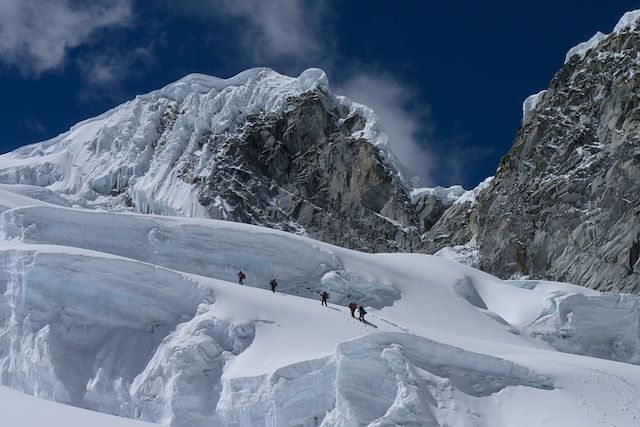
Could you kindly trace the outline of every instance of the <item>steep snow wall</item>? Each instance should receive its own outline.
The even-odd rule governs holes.
[[[266,424],[287,425],[285,420],[306,426],[320,425],[325,426],[439,425],[457,411],[470,410],[477,399],[485,398],[507,387],[516,385],[545,389],[554,388],[549,379],[507,361],[466,351],[408,334],[386,332],[358,338],[339,345],[335,353],[327,358],[305,362],[283,368],[264,378],[240,378],[229,380],[221,401],[221,412],[229,424],[262,425],[264,414],[268,414]],[[460,407],[454,408],[445,403],[453,394]],[[458,422],[470,422],[477,414],[460,417]],[[377,390],[373,396],[369,390]],[[272,400],[260,399],[267,396]]]
[[[272,278],[277,277],[280,291],[315,298],[322,289],[330,290],[333,302],[346,304],[354,299],[375,307],[387,305],[400,296],[394,287],[348,272],[334,254],[320,246],[290,235],[258,227],[238,227],[231,223],[218,222],[214,228],[209,221],[195,220],[185,222],[172,218],[135,215],[123,215],[49,207],[33,207],[10,210],[0,215],[0,236],[6,239],[19,240],[26,243],[50,244],[88,249],[112,254],[204,276],[235,282],[237,270],[243,270],[247,275],[246,285],[264,287]]]
[[[87,407],[101,407],[100,395],[108,392],[116,396],[123,391],[123,382],[130,381],[147,362],[168,331],[195,314],[197,305],[204,300],[212,300],[210,292],[181,275],[152,265],[138,263],[130,269],[131,261],[113,257],[91,256],[86,253],[61,252],[53,248],[48,251],[40,247],[36,250],[3,248],[0,252],[0,260],[4,268],[0,274],[0,382],[13,388],[50,399]],[[105,381],[99,381],[102,376],[108,377]]]

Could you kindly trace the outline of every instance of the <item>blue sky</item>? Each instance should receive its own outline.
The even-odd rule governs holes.
[[[510,147],[520,122],[522,100],[545,87],[564,61],[565,51],[599,31],[609,33],[625,11],[640,7],[629,0],[605,1],[469,2],[319,0],[315,1],[275,0],[96,0],[0,0],[0,92],[4,101],[0,107],[0,152],[53,137],[77,122],[100,113],[140,93],[151,91],[194,71],[227,78],[249,67],[267,66],[292,76],[311,66],[325,69],[335,91],[374,107],[390,135],[392,146],[402,160],[430,185],[462,183],[467,189],[494,172],[501,157]]]

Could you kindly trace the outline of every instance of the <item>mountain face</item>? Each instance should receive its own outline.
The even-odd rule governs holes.
[[[290,99],[287,110],[280,114],[249,116],[240,134],[228,137],[219,137],[216,143],[220,159],[235,159],[228,163],[221,161],[202,179],[192,172],[198,160],[197,156],[181,170],[182,178],[201,185],[196,199],[213,218],[263,225],[288,231],[305,233],[325,241],[338,243],[343,246],[370,251],[386,251],[394,249],[415,250],[419,241],[417,220],[395,171],[366,138],[353,136],[365,127],[365,118],[343,109],[331,110],[325,105],[322,92],[314,91]],[[224,206],[217,202],[224,199]]]
[[[420,250],[471,262],[501,276],[544,276],[608,290],[637,291],[640,245],[639,208],[640,105],[638,85],[640,34],[632,25],[640,13],[625,16],[612,35],[598,35],[573,49],[549,89],[526,100],[522,128],[496,174],[469,192],[459,186],[413,189],[414,181],[386,146],[386,139],[371,109],[332,94],[323,72],[310,69],[293,79],[266,69],[250,70],[228,80],[192,75],[73,127],[68,133],[0,157],[0,425],[143,426],[142,421],[181,427],[233,426],[368,427],[401,426],[554,427],[605,425],[637,427],[640,411],[640,297],[603,293],[572,284],[522,279],[507,281],[448,259],[420,254],[365,254],[311,239],[304,234],[367,251]],[[120,420],[29,399],[13,390],[81,408],[131,418]],[[353,300],[367,309],[366,322],[352,317],[345,306]],[[329,305],[319,305],[319,292],[330,291]],[[239,269],[248,275],[243,287],[235,282]],[[265,287],[274,276],[280,283],[275,293]]]
[[[605,36],[600,33],[570,51],[565,65],[554,77],[548,90],[532,97],[526,102],[523,123],[512,148],[502,160],[494,179],[478,197],[475,205],[447,211],[430,232],[428,250],[435,251],[444,246],[460,245],[474,237],[479,253],[479,268],[502,277],[525,275],[575,283],[600,290],[638,293],[640,284],[640,132],[640,31],[635,24],[640,13],[632,12],[624,16],[612,34]]]
[[[601,290],[638,292],[640,247],[640,138],[637,133],[640,120],[640,32],[635,24],[640,12],[627,13],[609,36],[600,33],[569,51],[564,67],[555,75],[548,89],[526,99],[522,124],[512,148],[502,160],[496,175],[466,193],[462,187],[415,189],[415,180],[388,148],[387,139],[373,110],[332,93],[324,72],[312,68],[294,79],[267,69],[251,69],[227,80],[192,74],[162,89],[146,94],[78,125],[54,139],[20,149],[0,157],[0,184],[27,184],[41,189],[38,197],[62,205],[168,215],[214,218],[265,226],[304,235],[341,246],[369,252],[445,252],[462,261],[468,253],[472,264],[500,277],[525,276],[567,281]]]
[[[372,110],[331,93],[325,74],[317,69],[307,70],[297,78],[286,77],[268,69],[252,69],[226,80],[200,75],[191,75],[158,91],[143,95],[100,116],[78,124],[65,134],[46,142],[25,147],[0,157],[0,183],[42,186],[61,195],[71,204],[91,208],[184,216],[209,217],[266,226],[310,236],[339,245],[366,251],[416,251],[420,240],[419,218],[407,195],[411,176],[386,147],[386,139]]]

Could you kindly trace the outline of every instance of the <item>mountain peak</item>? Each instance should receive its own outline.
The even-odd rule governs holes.
[[[191,73],[159,90],[160,94],[173,98],[180,98],[189,93],[206,93],[212,91],[218,93],[231,87],[237,87],[249,85],[261,85],[274,90],[280,89],[283,95],[289,95],[319,89],[331,93],[326,72],[316,68],[311,68],[304,71],[297,77],[292,77],[281,74],[271,68],[261,67],[248,69],[228,78],[222,78],[199,73]]]
[[[206,217],[256,224],[312,236],[348,247],[369,251],[411,249],[420,241],[420,229],[408,195],[412,176],[388,148],[388,139],[372,109],[332,93],[326,74],[320,69],[307,69],[297,77],[289,77],[267,68],[253,68],[226,79],[193,73],[158,90],[137,97],[97,117],[77,124],[68,132],[46,142],[25,147],[0,157],[0,183],[35,185],[61,195],[70,204],[84,207],[167,215]]]

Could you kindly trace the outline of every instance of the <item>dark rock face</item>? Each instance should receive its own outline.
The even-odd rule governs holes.
[[[207,208],[211,217],[266,226],[306,234],[314,238],[339,245],[364,251],[415,251],[419,249],[420,229],[417,216],[394,170],[388,166],[375,147],[367,140],[351,137],[352,133],[363,128],[364,120],[357,115],[345,116],[346,112],[330,110],[323,101],[323,94],[316,91],[289,100],[289,107],[282,116],[262,115],[249,117],[240,134],[229,137],[211,134],[203,143],[216,147],[218,162],[207,177],[202,179],[198,202]],[[187,166],[181,176],[186,180],[191,180]]]
[[[428,253],[434,253],[446,246],[454,246],[463,245],[469,242],[474,236],[474,227],[471,226],[473,210],[474,206],[469,202],[463,203],[455,203],[446,209],[435,224],[427,230],[423,237],[423,246],[422,251]]]
[[[640,31],[625,30],[608,37],[582,59],[575,57],[556,74],[548,90],[521,128],[512,148],[502,160],[498,173],[488,189],[482,192],[468,221],[471,234],[476,235],[481,259],[481,269],[502,277],[521,274],[571,282],[601,290],[638,293],[640,289],[640,159],[640,69],[638,58],[640,50]]]
[[[439,198],[433,195],[429,195],[421,200],[416,205],[415,210],[421,229],[428,230],[432,228],[442,216],[445,212],[447,208]]]

